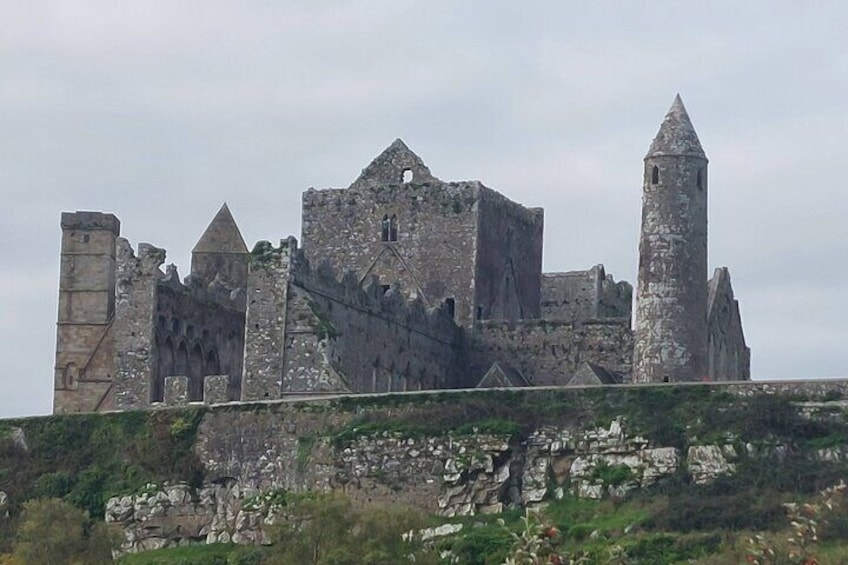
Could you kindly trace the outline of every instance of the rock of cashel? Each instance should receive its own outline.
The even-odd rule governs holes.
[[[227,205],[223,205],[193,249],[190,274],[182,280],[173,264],[162,270],[166,251],[144,242],[134,247],[120,235],[120,220],[111,213],[84,211],[63,214],[54,403],[54,413],[141,409],[164,405],[271,400],[321,393],[371,393],[470,388],[750,380],[749,355],[727,268],[719,268],[707,280],[707,159],[679,95],[662,123],[644,161],[642,222],[634,325],[630,323],[634,288],[616,280],[600,265],[581,271],[542,273],[543,210],[518,204],[478,181],[441,181],[399,138],[375,158],[348,187],[303,192],[301,238],[288,237],[275,245],[261,240],[249,250]]]

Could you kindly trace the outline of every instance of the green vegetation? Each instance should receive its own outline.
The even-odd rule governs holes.
[[[211,544],[209,545],[195,545],[164,549],[123,556],[116,561],[120,565],[259,565],[265,562],[270,552],[267,548],[248,546],[238,546],[234,544]]]
[[[814,460],[814,451],[848,446],[848,420],[824,406],[822,419],[801,416],[793,402],[809,399],[801,395],[737,396],[719,387],[684,386],[543,391],[461,392],[345,398],[321,402],[285,404],[286,414],[309,423],[298,427],[297,445],[292,456],[300,473],[306,472],[317,445],[344,448],[364,437],[441,438],[489,434],[517,443],[542,426],[608,427],[618,417],[653,445],[677,447],[683,456],[691,445],[716,444],[734,447],[736,472],[706,485],[696,485],[683,473],[619,500],[578,500],[570,496],[550,503],[543,520],[558,529],[557,549],[604,564],[614,557],[620,563],[736,563],[746,559],[747,539],[756,533],[780,548],[788,524],[784,502],[814,499],[818,491],[848,476],[848,463]],[[198,487],[203,481],[203,468],[193,452],[200,423],[209,408],[182,409],[96,415],[68,415],[0,422],[0,489],[8,493],[10,518],[0,518],[0,553],[11,554],[29,500],[60,499],[96,519],[102,516],[107,497],[141,491],[147,484],[181,480]],[[346,502],[278,491],[244,502],[245,506],[281,506],[299,525],[293,530],[282,527],[275,535],[294,550],[301,541],[336,564],[353,555],[363,563],[380,563],[386,550],[368,542],[362,531],[388,544],[396,534],[382,534],[372,515],[353,508]],[[462,534],[436,542],[436,548],[453,552],[464,563],[500,563],[516,542],[514,535],[524,531],[520,511],[503,514],[503,527],[492,517],[464,518]],[[123,558],[122,563],[283,563],[280,550],[223,546],[179,548]],[[848,539],[848,509],[832,513],[821,527],[820,563],[842,563],[848,550],[839,540]],[[620,486],[634,480],[633,472],[625,465],[601,465],[588,479],[605,486]],[[253,413],[275,418],[284,409],[273,404],[218,407],[215,411]],[[329,530],[343,550],[332,549],[318,524],[343,519],[358,525],[349,530]],[[67,528],[74,535],[81,530],[83,539],[93,539],[94,523],[82,518],[82,529]],[[28,449],[16,445],[9,432],[14,426],[23,429]],[[402,524],[420,522],[395,514],[379,519]],[[462,456],[471,459],[481,454],[471,448]]]
[[[112,549],[118,545],[121,533],[101,522],[92,522],[83,511],[68,503],[54,498],[29,500],[23,507],[10,559],[0,557],[0,561],[30,565],[60,565],[78,563],[85,563],[89,565],[98,565],[112,562]]]
[[[18,515],[26,501],[39,498],[57,498],[69,502],[95,518],[102,518],[106,500],[111,496],[138,491],[148,483],[160,483],[165,480],[184,481],[199,487],[203,478],[202,466],[192,451],[197,429],[204,412],[201,407],[178,410],[45,417],[1,422],[7,430],[13,426],[20,427],[25,433],[28,449],[24,450],[4,434],[0,439],[0,484],[9,497],[11,515]],[[12,520],[0,524],[0,551],[8,550],[11,537]]]
[[[298,472],[302,472],[306,469],[312,450],[317,439],[316,435],[310,434],[308,435],[298,437],[296,460]]]
[[[599,483],[605,486],[617,487],[633,481],[635,477],[633,471],[626,465],[608,465],[605,461],[601,461],[593,470],[592,474],[589,478],[592,482]]]

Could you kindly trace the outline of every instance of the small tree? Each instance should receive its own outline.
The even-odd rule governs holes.
[[[117,539],[114,531],[104,524],[91,524],[85,512],[59,499],[50,498],[32,500],[25,503],[23,509],[13,548],[13,556],[15,560],[28,565],[74,565],[78,564],[95,565],[112,562],[112,550]]]

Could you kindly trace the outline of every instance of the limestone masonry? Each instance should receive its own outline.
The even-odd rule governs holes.
[[[302,199],[302,242],[290,237],[275,245],[261,240],[249,251],[226,204],[221,208],[192,251],[191,273],[182,282],[173,264],[162,271],[166,251],[143,242],[134,249],[120,234],[120,222],[114,215],[100,212],[63,213],[53,412],[85,412],[204,402],[271,400],[312,393],[370,393],[455,388],[749,380],[749,356],[727,268],[721,268],[707,281],[707,159],[682,102],[677,96],[645,158],[635,330],[631,329],[632,286],[607,274],[601,264],[586,271],[542,273],[543,210],[527,208],[476,181],[447,182],[438,179],[400,139],[393,142],[348,188],[305,191]]]

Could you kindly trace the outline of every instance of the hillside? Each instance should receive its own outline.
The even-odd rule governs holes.
[[[719,551],[731,532],[779,530],[787,526],[783,502],[809,498],[848,475],[848,420],[846,416],[845,381],[827,383],[651,386],[451,392],[349,397],[311,401],[235,404],[133,412],[43,417],[0,421],[0,488],[7,496],[0,551],[8,552],[21,505],[29,499],[57,497],[124,527],[127,552],[188,543],[261,541],[265,539],[263,520],[285,496],[308,491],[342,490],[353,502],[412,507],[431,517],[431,524],[465,523],[456,539],[467,544],[493,527],[491,515],[504,512],[509,521],[517,521],[521,507],[547,507],[548,519],[559,526],[570,545],[599,548],[607,542],[629,547],[635,562],[669,562]]]

